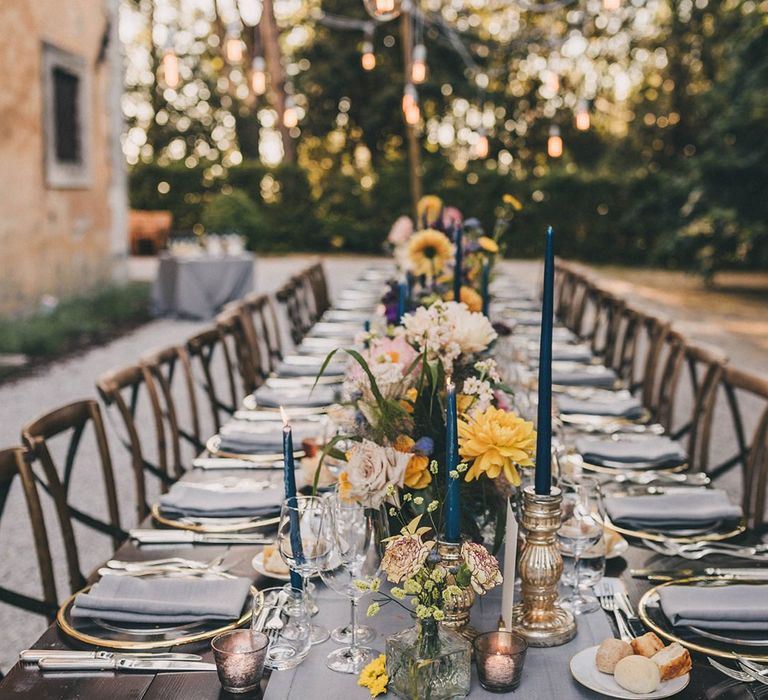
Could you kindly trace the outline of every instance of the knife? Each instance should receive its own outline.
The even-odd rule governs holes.
[[[698,576],[710,576],[735,579],[758,580],[768,580],[768,568],[721,568],[709,567],[702,569],[680,569],[668,571],[649,569],[630,569],[630,575],[634,578],[639,578],[651,581],[667,581]]]
[[[185,661],[161,659],[119,658],[105,659],[42,658],[37,664],[42,671],[104,671],[153,672],[216,671],[216,664],[197,661]]]
[[[273,462],[259,463],[247,460],[233,458],[212,457],[208,458],[196,458],[191,465],[195,468],[206,470],[213,470],[220,469],[224,470],[237,469],[251,469],[264,471],[274,469],[283,469],[282,463]]]
[[[85,660],[99,659],[103,660],[124,659],[150,659],[184,661],[201,661],[202,657],[198,654],[176,653],[155,653],[151,652],[139,653],[118,653],[106,651],[91,651],[64,649],[27,649],[20,652],[19,659],[23,663],[36,663],[43,659],[62,659]]]
[[[131,529],[129,533],[130,537],[140,544],[210,544],[225,545],[244,544],[248,545],[259,544],[273,544],[273,539],[251,534],[229,533],[200,533],[187,530],[180,530]],[[261,521],[254,522],[252,526],[257,527],[278,524],[279,518],[273,518]]]

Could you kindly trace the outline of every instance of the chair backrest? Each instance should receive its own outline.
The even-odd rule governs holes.
[[[639,343],[639,337],[645,318],[645,314],[639,310],[627,304],[622,304],[618,314],[616,329],[617,336],[615,340],[613,352],[609,365],[614,369],[621,380],[632,390],[636,384],[637,358]]]
[[[297,345],[301,342],[313,323],[313,311],[310,306],[306,286],[301,278],[293,275],[276,293],[276,298],[280,304],[284,306],[289,323],[291,340]]]
[[[232,414],[243,397],[239,396],[235,378],[237,358],[233,358],[218,326],[214,326],[198,333],[188,339],[186,345],[192,364],[193,377],[201,386],[207,398],[214,428],[217,432],[223,423],[222,416],[226,417]]]
[[[257,349],[261,371],[265,377],[275,370],[283,355],[283,348],[280,333],[280,327],[275,306],[270,296],[264,294],[252,293],[243,298],[240,308],[243,319],[243,326]]]
[[[108,409],[107,416],[111,421],[109,409],[116,409],[122,421],[122,430],[115,424],[115,432],[130,455],[134,478],[138,523],[149,514],[145,474],[150,473],[160,481],[161,489],[165,492],[174,479],[169,470],[168,447],[160,400],[157,388],[147,368],[139,364],[103,373],[96,381],[97,391]],[[153,438],[147,438],[147,429],[141,429],[138,413],[141,401],[145,403],[151,416],[153,431]],[[148,457],[150,440],[154,444],[155,462]]]
[[[222,338],[222,343],[227,347],[229,356],[233,359],[233,378],[235,389],[233,411],[239,406],[243,398],[263,384],[265,378],[261,371],[261,360],[257,346],[252,345],[239,302],[229,306],[220,314],[216,318],[216,324]]]
[[[309,267],[304,273],[312,291],[312,296],[315,320],[321,317],[330,306],[330,300],[327,279],[321,260]]]
[[[77,589],[83,583],[71,521],[74,520],[111,537],[115,549],[127,538],[127,534],[121,527],[114,475],[106,434],[99,405],[95,400],[88,399],[75,402],[56,409],[22,427],[23,442],[41,469],[41,473],[35,472],[39,484],[52,498],[56,507],[59,523],[64,536],[72,587]],[[88,513],[73,505],[71,487],[78,449],[87,426],[92,427],[96,443],[105,493],[107,521]],[[57,464],[50,442],[59,436],[68,437],[66,452],[63,464]]]
[[[662,355],[666,346],[666,339],[671,330],[670,322],[659,317],[647,315],[642,320],[641,326],[638,330],[638,345],[643,340],[644,346],[644,354],[641,366],[641,378],[632,388],[640,391],[643,404],[653,412],[655,405],[655,397],[658,378],[657,374],[662,361]]]
[[[4,585],[0,585],[0,601],[27,611],[43,615],[51,622],[55,617],[58,606],[58,599],[47,531],[34,475],[29,463],[29,454],[23,447],[12,447],[0,450],[0,517],[3,512],[12,486],[18,481],[23,490],[30,527],[34,541],[43,599],[33,597],[10,589]]]
[[[151,352],[141,357],[140,363],[149,373],[157,388],[158,397],[161,401],[161,413],[167,427],[172,461],[171,470],[175,477],[181,476],[184,471],[184,459],[182,453],[182,441],[188,445],[193,457],[197,455],[204,447],[201,437],[200,419],[190,357],[186,349],[181,346],[171,346],[157,351]]]

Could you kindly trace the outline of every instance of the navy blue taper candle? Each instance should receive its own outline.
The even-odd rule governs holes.
[[[544,278],[542,300],[542,314],[539,359],[537,441],[535,477],[535,493],[542,495],[549,495],[551,488],[551,402],[552,384],[551,380],[554,268],[553,230],[551,226],[547,229],[544,265]]]
[[[446,387],[446,490],[444,538],[447,543],[460,543],[460,478],[452,478],[451,473],[456,471],[459,462],[457,424],[457,409],[455,387],[452,381],[448,379]]]
[[[296,497],[295,467],[292,438],[292,431],[286,415],[281,406],[284,424],[283,431],[284,481],[285,498],[289,507],[292,507],[290,511],[290,537],[292,552],[296,560],[300,561],[303,557],[299,519],[297,507],[298,503]],[[303,589],[303,581],[298,572],[291,570],[290,579],[292,587],[300,590]]]

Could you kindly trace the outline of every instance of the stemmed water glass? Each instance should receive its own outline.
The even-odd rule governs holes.
[[[584,592],[584,588],[595,584],[602,576],[605,560],[604,523],[604,514],[600,484],[597,479],[590,477],[564,477],[560,479],[559,485],[563,493],[563,506],[562,524],[558,533],[559,546],[564,558],[573,560],[572,593],[561,602],[575,614],[580,614],[596,610],[599,605],[597,598]],[[594,570],[584,572],[583,558]]]
[[[286,499],[282,504],[277,536],[277,543],[281,557],[288,567],[302,577],[304,598],[306,607],[311,610],[312,604],[308,597],[310,578],[326,566],[331,554],[334,539],[332,517],[323,498],[314,496],[296,496]],[[327,629],[312,623],[310,630],[311,644],[318,644],[329,638]]]
[[[326,659],[327,666],[332,670],[344,673],[359,673],[363,667],[377,656],[378,651],[358,645],[375,637],[375,633],[367,627],[357,627],[357,607],[359,601],[366,593],[356,585],[356,581],[367,581],[379,575],[383,553],[386,517],[383,509],[373,509],[343,498],[337,492],[327,497],[327,503],[334,525],[334,549],[328,566],[320,571],[321,579],[332,589],[350,600],[351,608],[350,624],[335,633],[348,631],[349,645],[331,652]],[[333,638],[343,640],[345,635],[340,635]]]

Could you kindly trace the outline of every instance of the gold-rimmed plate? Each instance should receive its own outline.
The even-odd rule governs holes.
[[[152,504],[151,509],[152,517],[158,524],[172,528],[207,534],[245,533],[253,530],[278,524],[280,516],[264,516],[249,518],[202,518],[198,521],[188,516],[173,516],[163,513],[158,504]],[[280,510],[277,505],[275,511]],[[222,522],[214,522],[219,519]]]
[[[202,621],[175,625],[161,624],[155,625],[117,624],[89,618],[73,618],[71,612],[77,595],[87,592],[92,586],[88,586],[69,597],[61,606],[57,614],[57,623],[62,632],[79,643],[100,648],[124,651],[148,651],[165,649],[178,646],[202,642],[212,638],[223,632],[245,625],[251,618],[254,597],[259,594],[256,588],[252,586],[238,618],[228,622],[218,621]]]
[[[768,646],[762,647],[737,643],[732,639],[721,641],[708,637],[703,637],[689,627],[675,628],[661,609],[659,591],[668,586],[699,586],[766,585],[768,581],[729,579],[713,576],[701,576],[680,579],[661,583],[646,591],[638,603],[638,614],[645,626],[669,642],[676,642],[690,650],[711,656],[733,660],[735,653],[752,661],[768,662]]]
[[[624,416],[614,416],[583,413],[560,413],[559,417],[562,422],[575,427],[592,427],[597,434],[602,427],[620,425],[642,425],[648,423],[651,418],[651,414],[647,409],[643,408],[642,413],[635,418],[628,418]]]
[[[690,465],[686,462],[678,465],[668,466],[652,466],[646,463],[639,466],[634,466],[630,463],[625,466],[608,466],[595,464],[582,460],[581,467],[586,470],[597,473],[609,475],[614,475],[625,472],[627,473],[640,474],[644,471],[678,473],[686,471]]]
[[[718,525],[719,529],[714,532],[707,530],[696,530],[697,534],[675,534],[675,530],[653,530],[649,531],[627,528],[614,524],[606,514],[605,519],[605,526],[627,537],[658,542],[670,541],[680,543],[691,543],[703,541],[722,541],[734,538],[744,533],[747,528],[746,523],[742,520],[733,526],[733,521],[728,522],[724,521]]]

